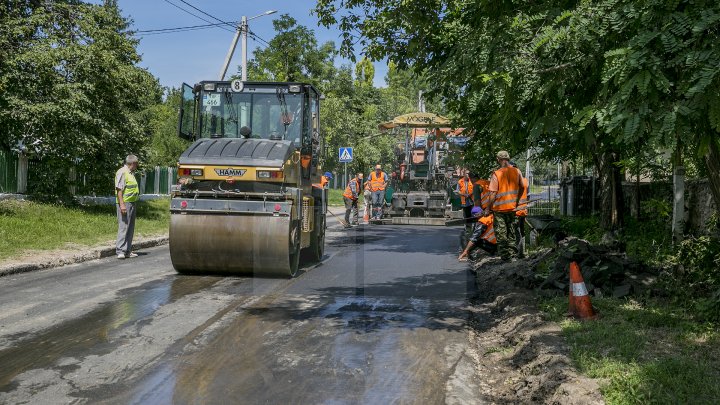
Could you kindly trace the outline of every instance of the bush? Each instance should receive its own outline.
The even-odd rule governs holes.
[[[720,321],[720,240],[707,236],[689,238],[681,242],[677,253],[675,257],[676,263],[673,280],[680,299],[694,307],[700,318],[705,320]]]

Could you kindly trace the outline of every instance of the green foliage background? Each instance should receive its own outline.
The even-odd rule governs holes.
[[[24,0],[11,0],[0,2],[0,122],[0,146],[9,149],[22,149],[34,160],[39,162],[32,173],[31,190],[50,198],[62,198],[69,195],[69,186],[80,183],[80,176],[71,177],[70,168],[85,175],[84,192],[109,194],[112,190],[112,182],[109,178],[127,153],[141,154],[150,137],[151,108],[160,101],[161,91],[156,78],[136,64],[141,60],[136,50],[137,41],[130,34],[128,20],[122,17],[115,1],[107,1],[100,5],[70,0],[43,2]]]

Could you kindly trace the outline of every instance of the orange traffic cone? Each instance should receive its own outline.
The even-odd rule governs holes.
[[[591,303],[591,301],[579,267],[576,262],[571,262],[569,274],[570,283],[569,292],[569,313],[577,319],[596,319],[597,315]]]

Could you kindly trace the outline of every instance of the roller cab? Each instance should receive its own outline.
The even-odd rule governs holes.
[[[183,84],[183,101],[180,109],[179,136],[194,141],[178,160],[179,183],[173,187],[170,210],[170,253],[173,267],[181,273],[230,273],[263,276],[294,277],[302,261],[320,261],[324,248],[326,201],[326,191],[313,185],[320,182],[323,145],[319,130],[319,93],[310,85],[299,83],[262,83],[233,81],[229,82],[202,82],[192,87]]]

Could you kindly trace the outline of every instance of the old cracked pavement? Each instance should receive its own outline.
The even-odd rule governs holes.
[[[135,260],[106,259],[39,272],[8,276],[0,279],[0,403],[295,403],[475,403],[476,378],[467,355],[470,302],[476,294],[474,279],[465,264],[456,262],[458,229],[434,227],[362,226],[347,232],[334,223],[329,229],[324,262],[304,269],[295,279],[266,279],[242,277],[181,276],[172,271],[167,246],[146,250]]]

